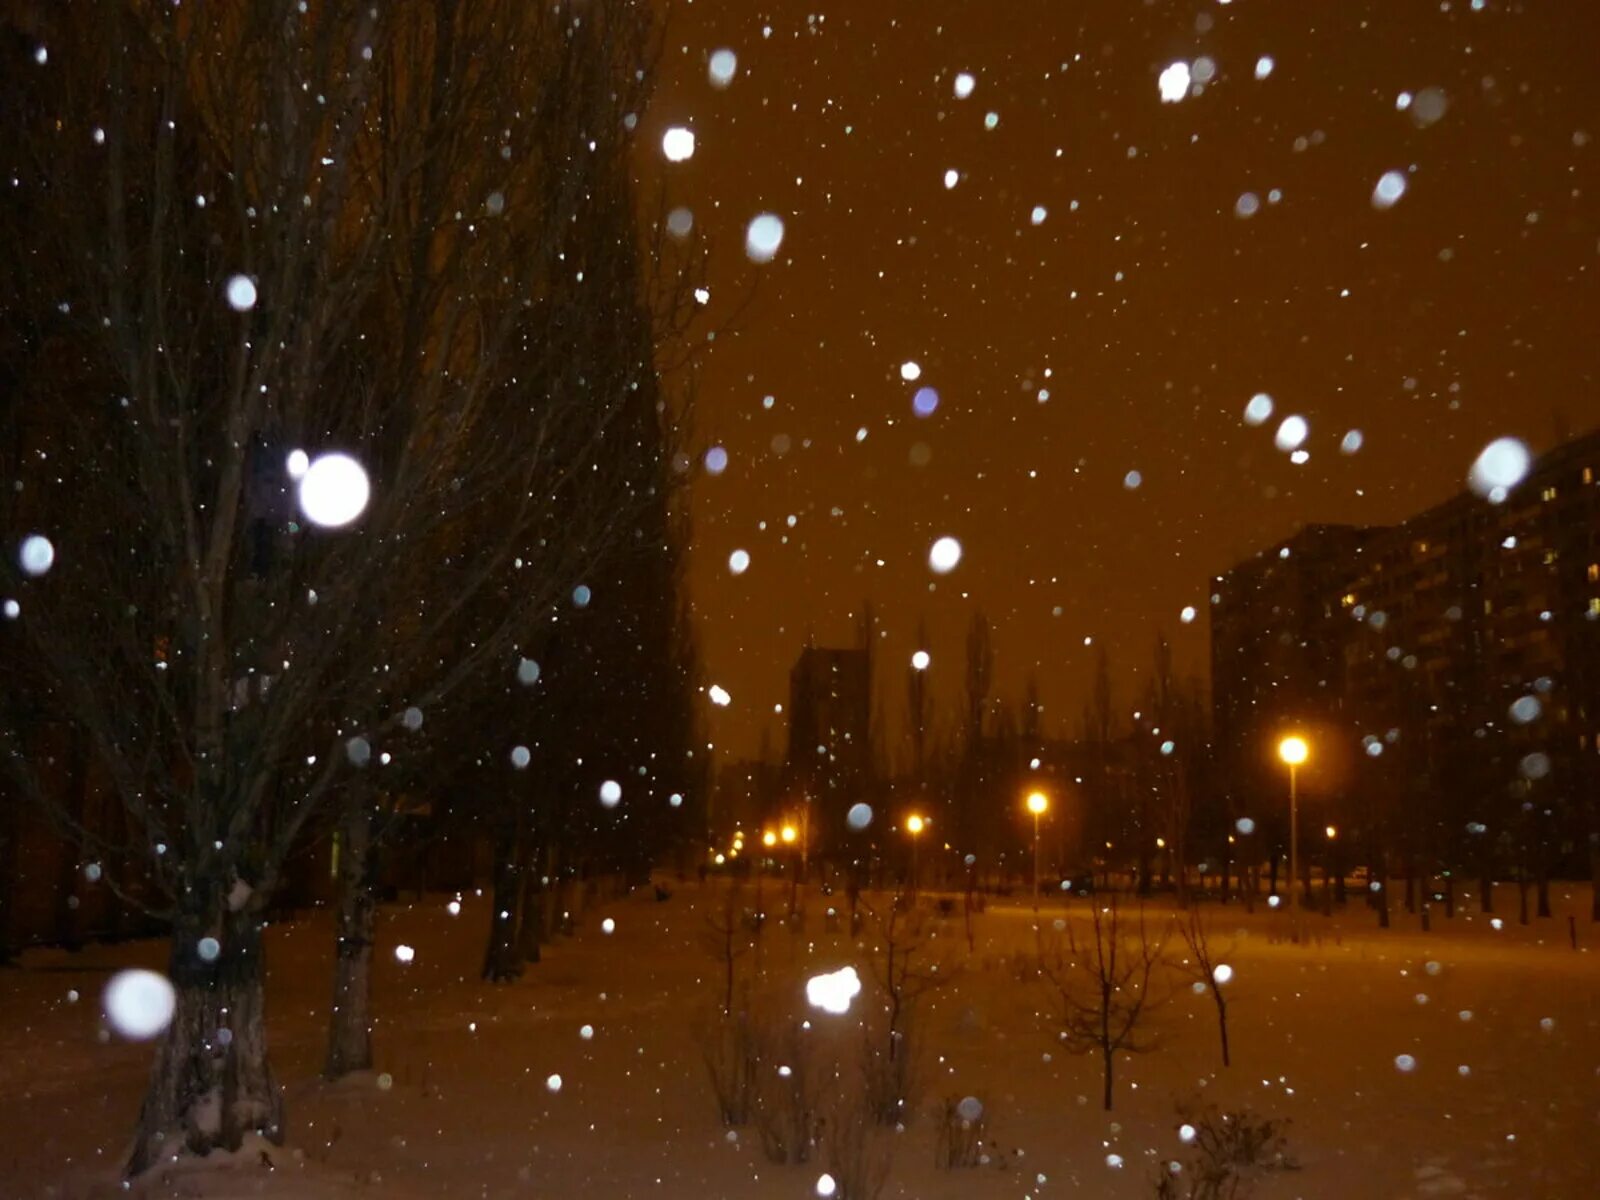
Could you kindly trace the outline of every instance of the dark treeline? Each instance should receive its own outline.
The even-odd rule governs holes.
[[[282,908],[334,891],[338,946],[327,1072],[369,1066],[368,986],[376,904],[386,883],[492,883],[508,917],[487,931],[486,975],[513,978],[557,923],[562,889],[603,873],[635,880],[688,829],[702,791],[692,745],[694,649],[683,614],[675,484],[686,466],[684,405],[670,402],[657,368],[680,342],[701,255],[692,241],[669,248],[641,238],[630,138],[648,94],[658,35],[647,7],[629,0],[535,6],[504,0],[375,7],[358,3],[179,6],[109,1],[27,8],[0,21],[0,101],[8,115],[0,222],[0,596],[14,604],[0,624],[0,756],[6,771],[0,859],[28,856],[41,819],[67,845],[53,889],[115,932],[168,928],[176,1013],[159,1045],[129,1168],[284,1132],[283,1101],[267,1056],[262,929]],[[364,468],[371,494],[358,518],[338,528],[315,528],[297,504],[290,452],[347,454]],[[17,553],[28,535],[47,538],[53,561]],[[0,918],[26,898],[0,883]]]
[[[1258,722],[1229,740],[1218,735],[1206,684],[1175,674],[1168,638],[1160,634],[1133,690],[1118,694],[1108,653],[1098,652],[1083,711],[1075,722],[1045,721],[1033,678],[1016,701],[993,693],[994,654],[990,621],[979,611],[966,632],[960,692],[944,711],[934,702],[925,669],[906,667],[904,734],[891,753],[880,754],[864,791],[899,819],[915,811],[932,816],[938,833],[921,848],[921,882],[1011,890],[1031,885],[1034,824],[1026,798],[1042,791],[1048,804],[1038,823],[1041,888],[1058,891],[1110,886],[1171,895],[1183,905],[1195,894],[1253,905],[1266,896],[1289,897],[1290,773],[1278,750],[1282,738],[1297,734],[1308,742],[1308,761],[1296,771],[1300,892],[1307,906],[1327,913],[1356,899],[1387,925],[1392,904],[1429,920],[1454,913],[1466,887],[1473,912],[1506,911],[1495,885],[1516,885],[1516,917],[1549,916],[1552,879],[1583,877],[1589,868],[1586,805],[1593,755],[1528,759],[1529,742],[1496,729],[1488,715],[1499,693],[1480,700],[1486,735],[1454,735],[1468,725],[1431,720],[1430,702],[1398,660],[1392,668],[1401,686],[1359,702],[1292,707],[1277,722]],[[908,872],[911,854],[903,835],[873,838],[881,870]],[[923,625],[916,644],[936,661],[952,659],[930,645]]]

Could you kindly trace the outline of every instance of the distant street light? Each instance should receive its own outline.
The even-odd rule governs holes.
[[[913,813],[906,819],[905,826],[911,837],[912,849],[911,891],[914,897],[917,889],[918,836],[930,822],[921,816]]]
[[[1300,908],[1305,899],[1302,889],[1297,895],[1300,884],[1298,868],[1297,823],[1297,768],[1307,760],[1309,752],[1308,744],[1304,738],[1297,735],[1292,735],[1281,739],[1278,748],[1279,757],[1289,767],[1290,785],[1290,876],[1290,894],[1294,909],[1292,916],[1294,940],[1299,941]]]
[[[797,832],[794,826],[786,824],[781,828],[781,839],[786,844],[793,844],[797,836]]]
[[[1033,817],[1033,909],[1037,913],[1039,905],[1040,878],[1039,874],[1040,818],[1048,809],[1048,798],[1043,791],[1035,790],[1026,797],[1026,806]]]
[[[777,836],[772,830],[768,830],[763,833],[762,839],[763,845],[770,848],[776,845],[777,840]]]

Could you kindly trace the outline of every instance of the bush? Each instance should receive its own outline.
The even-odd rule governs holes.
[[[806,1163],[817,1140],[819,1128],[819,1100],[827,1084],[834,1081],[837,1073],[831,1064],[823,1065],[815,1035],[799,1017],[785,1014],[777,1018],[754,1023],[756,1076],[752,1117],[768,1160],[782,1164]]]
[[[1156,1200],[1244,1200],[1265,1175],[1299,1168],[1287,1151],[1286,1121],[1260,1117],[1247,1110],[1224,1113],[1210,1106],[1195,1113],[1185,1113],[1185,1124],[1193,1130],[1191,1156],[1187,1165],[1174,1161],[1164,1164],[1155,1183]]]
[[[876,1124],[867,1108],[864,1091],[859,1087],[839,1087],[829,1113],[824,1133],[824,1147],[828,1173],[835,1179],[835,1200],[876,1200],[885,1187],[891,1168],[896,1134]]]
[[[729,1127],[744,1126],[750,1121],[755,1100],[759,1055],[749,1013],[743,1010],[732,1014],[725,1014],[718,1010],[712,1019],[702,1024],[696,1031],[722,1123]]]
[[[989,1108],[984,1098],[976,1096],[952,1096],[945,1097],[940,1107],[935,1156],[936,1165],[943,1169],[969,1168],[985,1165],[989,1157],[984,1151],[985,1138],[988,1130]]]

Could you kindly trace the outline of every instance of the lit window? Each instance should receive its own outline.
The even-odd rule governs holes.
[[[1585,484],[1591,484],[1594,480],[1594,475],[1593,468],[1589,467],[1584,467],[1582,473],[1582,482]]]
[[[1600,617],[1600,597],[1591,597],[1589,604],[1589,612],[1591,616]]]
[[[1587,579],[1592,582],[1600,581],[1600,563],[1590,563],[1587,568]]]
[[[1550,501],[1555,499],[1557,494],[1557,489],[1553,486],[1542,489],[1541,496],[1544,501]]]

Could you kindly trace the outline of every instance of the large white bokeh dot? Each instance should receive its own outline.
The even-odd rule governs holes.
[[[708,65],[708,78],[713,87],[725,88],[731,84],[737,70],[737,55],[732,49],[722,48],[714,52],[710,57]]]
[[[52,543],[44,535],[33,534],[24,539],[19,550],[18,557],[19,564],[24,572],[32,576],[40,576],[49,571],[55,561],[55,551]]]
[[[122,1036],[131,1040],[147,1040],[161,1034],[170,1023],[175,1009],[175,992],[170,982],[161,974],[145,969],[129,969],[117,973],[107,985],[103,998],[105,1013],[113,1028]]]
[[[236,311],[242,312],[252,310],[257,300],[257,289],[255,283],[248,277],[242,274],[230,277],[226,285],[226,296],[228,304]]]
[[[958,565],[962,556],[962,547],[954,537],[945,536],[936,540],[930,549],[928,561],[931,569],[936,573],[943,574],[950,572]]]
[[[775,258],[784,238],[785,228],[781,218],[771,213],[761,213],[749,223],[746,236],[746,255],[755,263],[767,263]]]
[[[862,991],[862,984],[854,967],[847,966],[837,971],[816,975],[806,981],[806,994],[809,1005],[839,1016],[848,1012],[852,1001]]]
[[[310,462],[299,482],[299,505],[306,518],[314,524],[330,528],[342,527],[356,520],[364,511],[370,499],[370,484],[366,471],[354,458],[342,453],[327,453],[319,456]]]
[[[695,134],[686,127],[675,127],[668,128],[663,136],[662,143],[663,152],[669,161],[676,162],[685,161],[693,156],[696,143]]]
[[[1469,485],[1474,492],[1497,503],[1503,500],[1509,491],[1522,481],[1531,466],[1531,455],[1526,445],[1516,438],[1502,437],[1488,444],[1473,463],[1469,473]]]

